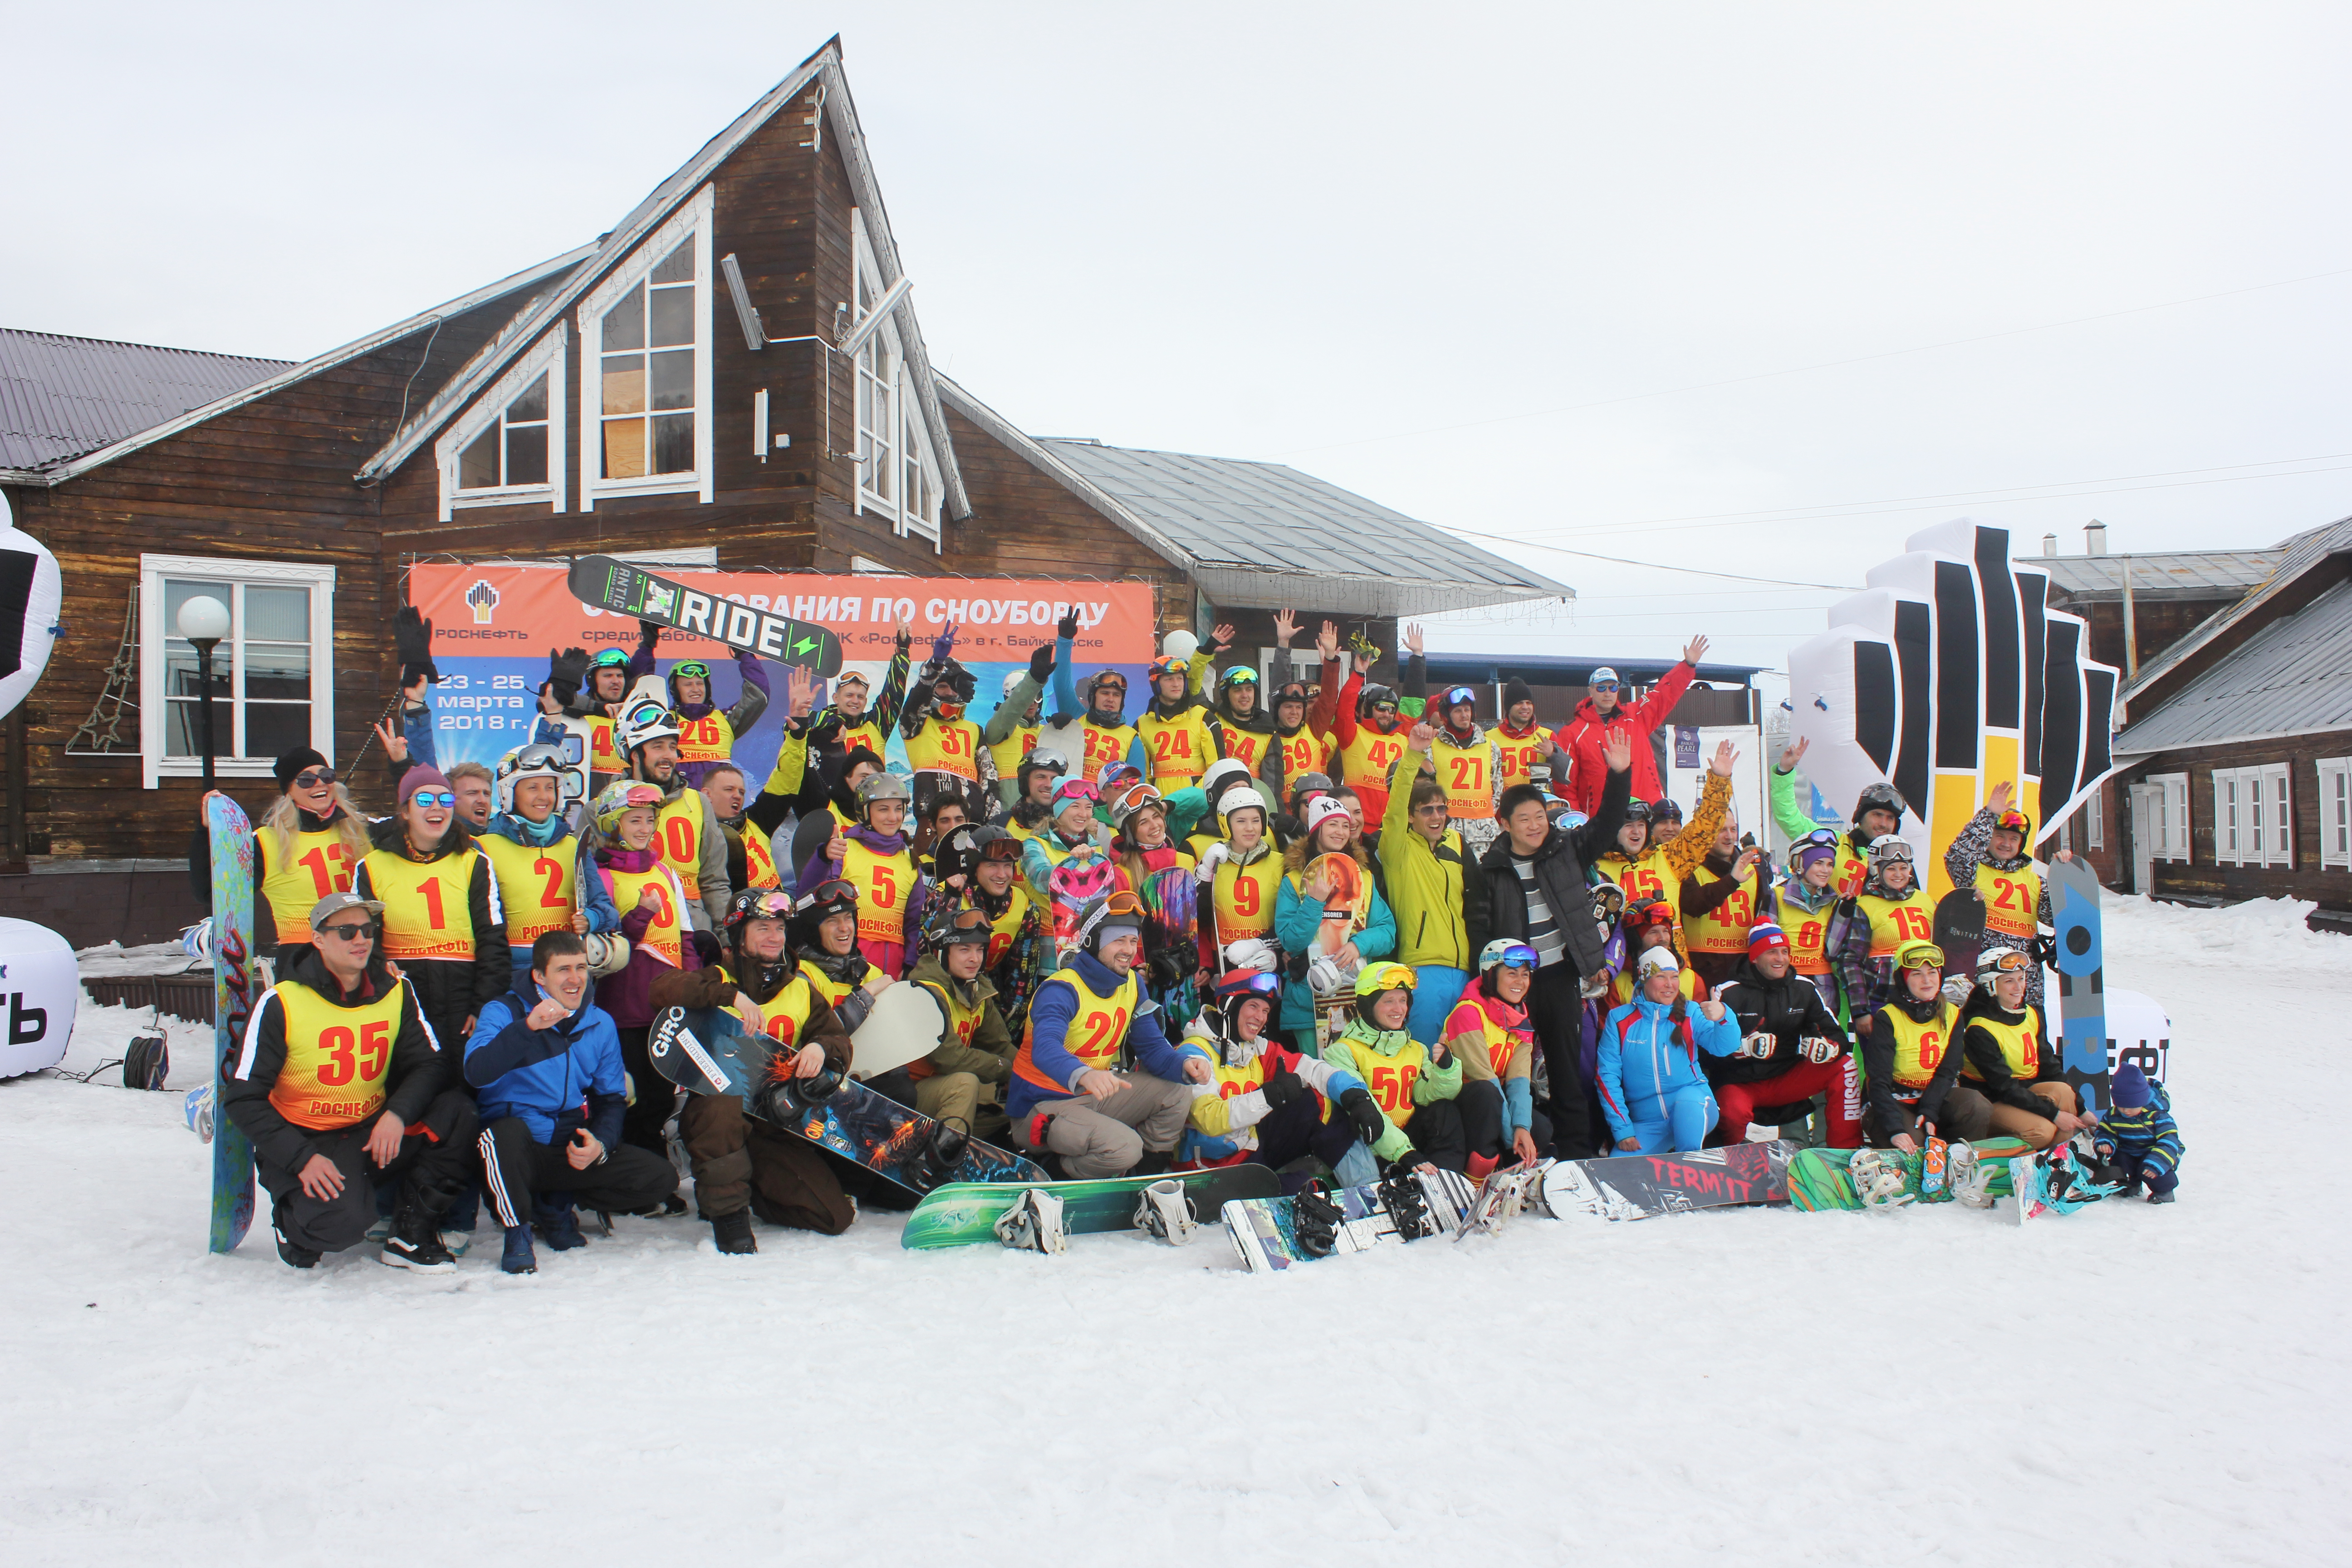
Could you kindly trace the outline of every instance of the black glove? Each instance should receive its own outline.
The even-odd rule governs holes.
[[[640,645],[649,647],[656,645],[662,628],[658,623],[639,619]]]
[[[2045,967],[2054,967],[2057,960],[2057,944],[2054,933],[2050,935],[2036,935],[2033,943],[2033,955],[2037,963]]]
[[[1078,628],[1078,614],[1076,608],[1072,608],[1063,616],[1057,625],[1057,637],[1064,638],[1074,637]]]
[[[1029,663],[1029,676],[1042,686],[1048,680],[1055,666],[1054,644],[1041,643],[1032,653]]]
[[[395,615],[394,631],[396,652],[402,666],[401,685],[404,690],[421,678],[436,684],[443,679],[433,659],[431,648],[433,624],[411,605],[402,605]]]
[[[704,967],[708,968],[719,966],[725,952],[715,935],[709,931],[695,930],[690,933],[693,943]]]
[[[1288,1105],[1304,1091],[1304,1087],[1295,1071],[1286,1069],[1270,1076],[1262,1087],[1270,1109],[1279,1110]]]
[[[590,658],[584,648],[574,647],[558,651],[551,650],[550,666],[552,694],[561,706],[569,707],[576,698],[585,679]]]
[[[1339,1098],[1338,1108],[1354,1122],[1360,1141],[1368,1144],[1377,1142],[1386,1131],[1384,1117],[1366,1089],[1358,1086],[1346,1091]]]
[[[1419,1164],[1423,1163],[1424,1157],[1416,1150],[1409,1146],[1388,1164],[1391,1174],[1400,1176],[1411,1174]]]

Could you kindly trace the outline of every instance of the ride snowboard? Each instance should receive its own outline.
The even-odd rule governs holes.
[[[1228,1201],[1273,1198],[1279,1193],[1279,1177],[1269,1166],[1249,1163],[1089,1181],[959,1183],[934,1188],[908,1215],[901,1239],[902,1247],[911,1250],[940,1249],[998,1241],[995,1226],[1034,1184],[1061,1200],[1061,1224],[1066,1234],[1096,1234],[1133,1228],[1142,1190],[1160,1180],[1181,1181],[1197,1214],[1214,1216]]]
[[[2099,881],[2087,863],[2079,858],[2052,862],[2047,878],[2054,926],[2055,964],[2058,971],[2061,1070],[2065,1082],[2074,1089],[2084,1113],[2105,1110],[2110,1104]]]
[[[1227,1202],[1221,1212],[1228,1237],[1246,1271],[1258,1274],[1276,1273],[1330,1256],[1365,1251],[1378,1245],[1402,1244],[1431,1236],[1457,1234],[1475,1195],[1465,1176],[1441,1171],[1326,1192],[1311,1190],[1293,1197],[1272,1197]]]
[[[856,1080],[827,1072],[809,1080],[779,1076],[791,1058],[791,1046],[744,1032],[735,1015],[718,1010],[670,1008],[656,1016],[649,1038],[648,1057],[656,1070],[670,1081],[698,1094],[733,1094],[743,1100],[748,1113],[866,1167],[920,1195],[951,1182],[1046,1182],[1046,1173],[1038,1165],[940,1123]]]
[[[250,825],[243,810],[229,797],[215,794],[204,803],[211,869],[211,939],[215,994],[215,1054],[210,1114],[213,1178],[209,1246],[213,1253],[233,1252],[248,1231],[256,1210],[255,1162],[251,1142],[232,1118],[221,1113],[225,1076],[238,1049],[255,999],[252,917],[256,849]]]
[[[1715,1207],[1790,1202],[1790,1166],[1794,1145],[1777,1140],[1670,1154],[1621,1156],[1578,1162],[1559,1162],[1547,1168],[1535,1197],[1541,1211],[1555,1216],[1581,1212],[1611,1219],[1636,1219]]]
[[[727,600],[605,555],[575,558],[569,570],[566,585],[580,601],[614,615],[654,623],[784,663],[806,666],[826,679],[839,674],[843,655],[837,636],[824,626]]]

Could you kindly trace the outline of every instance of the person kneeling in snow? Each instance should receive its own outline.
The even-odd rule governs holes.
[[[1361,1149],[1387,1130],[1369,1091],[1357,1074],[1298,1052],[1265,1031],[1283,982],[1277,974],[1255,968],[1236,968],[1219,979],[1215,988],[1216,1007],[1194,1018],[1180,1054],[1206,1065],[1212,1076],[1194,1086],[1186,1143],[1187,1157],[1203,1165],[1256,1163],[1279,1170],[1309,1153],[1332,1168],[1343,1186],[1376,1181],[1378,1171]],[[1286,1191],[1303,1185],[1307,1177],[1285,1177]]]
[[[1739,1027],[1720,1001],[1694,1003],[1679,994],[1680,967],[1671,949],[1654,946],[1639,958],[1640,991],[1633,1001],[1612,1010],[1603,1023],[1596,1068],[1602,1106],[1620,1152],[1652,1153],[1700,1150],[1719,1112],[1699,1063],[1700,1054],[1727,1058],[1739,1048]]]
[[[1371,1148],[1377,1160],[1397,1170],[1465,1172],[1469,1152],[1459,1098],[1464,1067],[1444,1043],[1426,1047],[1407,1031],[1416,982],[1415,971],[1399,963],[1374,963],[1364,969],[1355,983],[1354,1016],[1324,1050],[1324,1060],[1364,1080],[1387,1125]]]
[[[2101,1119],[2094,1135],[2095,1153],[2115,1170],[2121,1184],[2120,1196],[2133,1195],[2145,1182],[2147,1202],[2160,1204],[2174,1202],[2183,1146],[2164,1086],[2150,1083],[2137,1064],[2126,1063],[2110,1078],[2111,1106]]]
[[[1532,1105],[1532,1075],[1535,1033],[1527,1005],[1540,958],[1536,949],[1508,937],[1489,942],[1480,954],[1480,971],[1447,1017],[1442,1032],[1447,1049],[1462,1063],[1465,1081],[1458,1100],[1467,1147],[1466,1174],[1480,1182],[1506,1159],[1528,1166],[1553,1148],[1550,1121]]]
[[[1138,895],[1120,890],[1091,901],[1079,912],[1078,943],[1063,966],[1040,984],[1033,1001],[1026,1037],[1015,1057],[1007,1105],[1013,1139],[1026,1151],[1048,1151],[1058,1157],[1066,1177],[1076,1180],[1163,1173],[1171,1163],[1193,1099],[1188,1085],[1208,1080],[1207,1064],[1181,1058],[1164,1036],[1154,1008],[1146,1009],[1137,968],[1142,951],[1142,908]],[[1123,1048],[1130,1050],[1139,1071],[1116,1071]]]
[[[295,949],[289,973],[257,1004],[222,1089],[220,1109],[252,1142],[260,1182],[273,1195],[272,1225],[280,1258],[292,1268],[311,1268],[323,1252],[345,1250],[362,1240],[375,1216],[375,1183],[400,1178],[398,1204],[381,1259],[389,1266],[439,1272],[454,1271],[455,1259],[439,1240],[437,1219],[466,1187],[478,1115],[421,1013],[413,986],[393,973],[376,952],[384,906],[348,891],[319,899],[309,916],[313,945]]]
[[[1751,928],[1748,957],[1717,993],[1717,998],[1736,1017],[1741,1044],[1735,1057],[1705,1064],[1720,1106],[1719,1142],[1744,1141],[1754,1107],[1791,1105],[1826,1095],[1829,1148],[1859,1148],[1859,1089],[1844,1035],[1811,982],[1794,973],[1789,941],[1779,925],[1768,922]]]
[[[536,1272],[531,1226],[559,1252],[583,1244],[569,1199],[607,1211],[633,1212],[656,1206],[677,1188],[677,1172],[667,1159],[620,1141],[628,1094],[617,1029],[609,1015],[588,1000],[589,965],[584,941],[571,931],[540,935],[531,947],[528,975],[504,996],[485,1005],[465,1052],[464,1076],[479,1092],[481,1126],[478,1137],[488,1194],[506,1234],[501,1267],[508,1273]]]

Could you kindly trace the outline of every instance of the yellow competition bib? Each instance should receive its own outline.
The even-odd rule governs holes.
[[[863,717],[855,724],[845,721],[838,734],[845,753],[861,749],[870,751],[877,760],[886,758],[887,742],[878,725],[868,717]]]
[[[1099,998],[1070,974],[1057,972],[1040,985],[1039,996],[1046,986],[1061,985],[1073,992],[1077,1005],[1065,1037],[1064,1048],[1091,1070],[1114,1070],[1140,994],[1138,977],[1131,972],[1109,998]],[[1037,1006],[1034,1004],[1013,1070],[1031,1083],[1066,1095],[1067,1089],[1034,1066],[1033,1049]]]
[[[927,719],[917,734],[905,740],[908,764],[915,770],[944,772],[967,780],[978,780],[977,757],[981,743],[981,726],[968,720],[944,721],[934,715]]]
[[[567,835],[544,849],[524,845],[497,835],[485,835],[476,844],[490,861],[506,916],[507,939],[510,946],[527,947],[550,931],[569,931],[576,904],[576,862],[579,842]]]
[[[1326,772],[1334,742],[1328,734],[1319,734],[1303,725],[1297,734],[1278,741],[1282,752],[1286,789],[1306,773]]]
[[[2028,867],[2013,871],[1998,871],[1980,862],[1977,868],[1974,886],[1983,903],[1986,930],[2024,942],[2036,935],[2036,919],[2041,884],[2041,877]]]
[[[761,1023],[759,1033],[786,1047],[797,1048],[804,1043],[800,1037],[812,1011],[815,994],[803,975],[795,975],[769,1002],[760,1005]],[[751,1020],[738,1002],[730,1004],[729,1008],[749,1030]]]
[[[1777,888],[1772,892],[1773,912],[1790,944],[1792,966],[1797,973],[1808,975],[1828,974],[1829,967],[1825,948],[1827,927],[1832,910],[1809,911],[1790,900],[1784,889]]]
[[[381,998],[355,1007],[338,1006],[301,983],[288,981],[274,987],[284,1011],[285,1060],[268,1097],[274,1108],[290,1123],[311,1129],[341,1128],[375,1115],[383,1108],[386,1077],[403,1012],[403,984],[395,982]]]
[[[261,866],[259,891],[269,901],[278,943],[308,944],[315,940],[307,917],[317,901],[333,892],[351,890],[355,868],[346,842],[334,831],[307,831],[295,834],[291,856],[284,866],[275,864],[277,834],[265,829],[254,835]]]
[[[1432,746],[1432,759],[1439,784],[1446,790],[1449,816],[1457,819],[1490,820],[1494,816],[1493,780],[1490,774],[1491,750],[1484,740],[1468,748],[1456,746],[1442,730]]]
[[[1871,894],[1856,900],[1857,909],[1869,920],[1871,931],[1870,958],[1889,960],[1906,942],[1932,940],[1934,910],[1916,889],[1908,898],[1898,900]]]
[[[1017,725],[1006,740],[989,748],[998,780],[1015,780],[1020,762],[1034,749],[1040,731],[1036,725]]]
[[[1010,902],[1004,914],[992,921],[991,934],[984,967],[992,970],[1009,952],[1016,939],[1028,912],[1030,900],[1026,889],[1016,879],[1011,889]]]
[[[1254,778],[1258,773],[1260,760],[1269,737],[1264,732],[1240,729],[1220,721],[1218,726],[1227,756],[1244,762]]]
[[[1163,719],[1147,710],[1135,726],[1145,744],[1154,785],[1163,795],[1194,784],[1214,758],[1203,709],[1189,708],[1173,719]]]
[[[812,961],[803,959],[799,965],[800,973],[818,994],[823,995],[829,1005],[836,1008],[858,987],[853,983],[835,980]]]
[[[1364,806],[1368,826],[1377,824],[1384,815],[1388,800],[1390,771],[1404,753],[1409,740],[1403,731],[1382,736],[1365,724],[1359,724],[1353,739],[1340,751],[1341,781],[1357,791]],[[1402,786],[1409,790],[1412,780],[1402,780]]]
[[[1083,777],[1089,782],[1097,781],[1104,766],[1126,760],[1139,734],[1136,725],[1125,724],[1113,728],[1103,728],[1090,721],[1081,721],[1084,747],[1082,768]]]
[[[600,713],[593,713],[580,720],[589,730],[589,767],[592,773],[619,773],[626,771],[625,764],[616,747],[613,721]]]
[[[625,918],[636,906],[644,889],[650,885],[660,893],[660,910],[635,945],[636,950],[647,952],[673,967],[682,967],[681,921],[687,918],[679,904],[679,890],[664,867],[659,865],[641,873],[607,869],[618,914]]]
[[[1888,1007],[1879,1014],[1881,1023],[1892,1022],[1894,1033],[1894,1084],[1899,1089],[1916,1092],[1928,1087],[1950,1047],[1953,1015],[1949,1005],[1941,1005],[1935,1017],[1924,1023],[1913,1019],[1899,1007]]]
[[[1228,943],[1244,936],[1265,936],[1273,930],[1279,884],[1285,872],[1280,858],[1266,852],[1244,868],[1226,859],[1217,866],[1213,888],[1217,939]]]
[[[1752,882],[1744,882],[1712,910],[1688,919],[1685,927],[1689,951],[1717,954],[1741,954],[1747,951],[1748,931],[1756,922]],[[1703,887],[1711,888],[1727,879],[1702,865],[1693,874]]]
[[[2021,1083],[2031,1083],[2038,1075],[2038,1036],[2040,1022],[2037,1011],[2031,1005],[2025,1007],[2022,1021],[2016,1025],[2003,1024],[1986,1015],[1971,1020],[1971,1026],[1983,1027],[1999,1044],[2011,1076]],[[1981,1081],[1981,1077],[1972,1061],[1963,1061],[1961,1071],[1963,1078]]]
[[[1554,747],[1553,731],[1538,724],[1525,739],[1516,739],[1497,730],[1489,731],[1489,738],[1495,742],[1500,758],[1503,787],[1529,782],[1533,766],[1547,763]]]
[[[468,894],[472,869],[480,851],[472,848],[426,863],[414,862],[391,850],[372,850],[363,859],[372,896],[384,904],[382,952],[389,960],[471,960],[476,954]]]
[[[905,914],[917,876],[910,853],[903,849],[890,856],[877,855],[856,837],[846,838],[842,876],[859,889],[857,919],[859,940],[895,943],[906,942]]]
[[[678,759],[682,764],[707,763],[728,760],[730,756],[735,738],[731,724],[723,710],[715,710],[699,719],[686,719],[673,713],[672,721],[679,727]]]
[[[701,896],[699,879],[705,804],[699,793],[688,788],[661,808],[656,817],[656,846],[662,860],[677,876],[687,899],[697,901]]]

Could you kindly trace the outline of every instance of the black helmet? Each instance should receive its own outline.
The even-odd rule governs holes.
[[[1649,811],[1654,820],[1684,821],[1684,811],[1680,804],[1670,796],[1662,798],[1651,805]]]
[[[927,921],[923,935],[925,946],[935,952],[954,945],[970,944],[985,948],[992,940],[992,921],[985,911],[976,907],[945,905],[935,917]]]
[[[976,679],[961,661],[950,658],[943,665],[927,668],[926,684],[934,686],[943,681],[949,684],[958,703],[969,704],[976,693]]]
[[[845,911],[855,913],[858,906],[856,887],[847,880],[836,878],[824,881],[795,901],[787,937],[794,949],[814,949],[818,946],[818,929],[830,916]]]
[[[1397,692],[1391,688],[1380,684],[1367,684],[1360,691],[1358,702],[1358,718],[1368,717],[1376,707],[1385,704],[1393,708],[1400,706],[1400,700]]]
[[[1891,812],[1899,820],[1907,808],[1903,796],[1891,784],[1882,782],[1866,786],[1858,795],[1853,819],[1853,826],[1859,826],[1864,815],[1874,808]]]
[[[1297,813],[1307,796],[1316,793],[1330,794],[1334,788],[1333,782],[1328,775],[1321,773],[1306,773],[1292,782],[1290,799],[1293,814]]]
[[[1650,805],[1638,797],[1628,799],[1624,813],[1625,821],[1647,823],[1652,819],[1653,813]]]
[[[720,922],[720,929],[732,936],[754,918],[789,919],[795,910],[793,896],[779,888],[751,887],[734,893]]]

